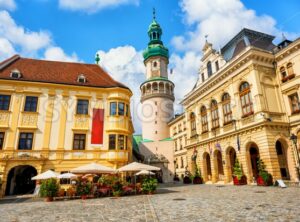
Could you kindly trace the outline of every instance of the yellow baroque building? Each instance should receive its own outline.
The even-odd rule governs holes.
[[[129,105],[132,94],[129,88],[110,77],[99,65],[38,60],[25,58],[16,55],[0,63],[0,177],[2,184],[0,195],[24,194],[31,192],[35,185],[30,179],[34,175],[51,169],[57,172],[64,172],[76,167],[92,162],[96,162],[114,168],[127,164],[132,158],[132,135],[134,130],[132,124]]]
[[[236,159],[238,159],[249,183],[255,182],[258,175],[258,158],[264,161],[267,171],[272,175],[274,180],[281,179],[290,182],[299,181],[300,101],[300,38],[292,42],[285,39],[278,45],[274,45],[273,41],[274,37],[267,34],[247,29],[243,29],[220,50],[215,50],[208,41],[204,45],[198,79],[192,91],[185,96],[181,103],[184,107],[184,113],[169,122],[170,132],[174,141],[174,159],[176,163],[176,173],[182,176],[185,168],[193,174],[196,166],[200,169],[205,183],[232,183],[233,167]]]

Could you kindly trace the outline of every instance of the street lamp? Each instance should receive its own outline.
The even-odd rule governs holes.
[[[300,160],[299,153],[297,145],[297,139],[298,139],[296,135],[294,134],[293,133],[290,137],[290,139],[294,144],[296,150],[296,154],[298,163],[297,170],[299,182],[300,182]]]

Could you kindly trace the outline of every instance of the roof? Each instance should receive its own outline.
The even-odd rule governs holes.
[[[273,41],[275,37],[264,33],[244,28],[224,46],[221,50],[223,56],[226,61],[230,60],[239,54],[248,46],[253,46],[264,50],[271,51],[273,50],[275,46],[272,42]]]
[[[128,87],[119,82],[115,80],[104,70],[98,65],[94,64],[89,64],[69,62],[53,61],[40,60],[27,58],[23,58],[18,55],[16,55],[0,63],[0,79],[12,80],[10,76],[11,71],[15,69],[19,70],[22,76],[20,79],[13,79],[15,81],[22,81],[39,82],[69,85],[75,85],[93,87],[104,88],[108,88],[119,87],[129,89]],[[81,83],[77,82],[78,75],[83,74],[86,78],[87,81],[85,83]]]
[[[170,137],[168,138],[166,138],[159,141],[172,141],[174,140]]]

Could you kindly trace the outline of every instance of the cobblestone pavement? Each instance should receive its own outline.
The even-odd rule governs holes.
[[[300,221],[300,188],[296,187],[292,187],[285,189],[274,187],[243,186],[239,187],[228,185],[229,186],[215,185],[191,185],[187,186],[172,186],[160,188],[158,194],[122,197],[117,199],[107,198],[85,200],[57,201],[50,203],[46,203],[39,199],[32,201],[17,200],[14,202],[0,201],[0,221],[6,222],[49,221],[65,222],[86,221],[92,222],[95,221],[145,221],[149,222],[160,221],[226,221]]]

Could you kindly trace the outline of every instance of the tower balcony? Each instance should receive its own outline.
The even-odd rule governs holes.
[[[140,88],[141,90],[141,102],[150,98],[157,97],[163,97],[168,98],[173,101],[174,101],[174,83],[165,78],[159,77],[157,78],[151,79],[143,83]]]

